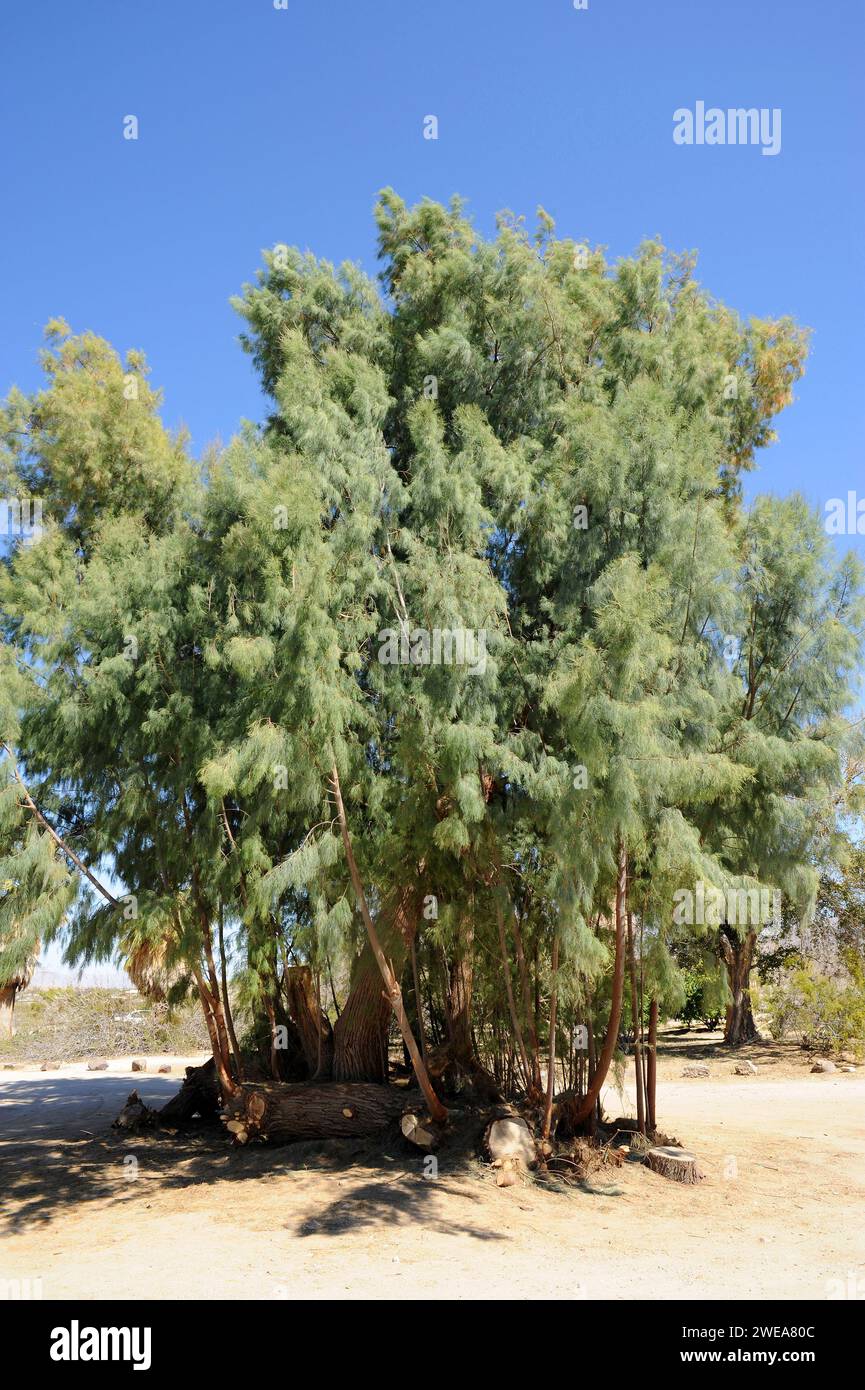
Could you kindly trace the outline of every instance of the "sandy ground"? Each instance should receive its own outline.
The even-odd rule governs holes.
[[[44,1298],[417,1299],[828,1298],[852,1290],[865,1299],[865,1073],[812,1075],[803,1053],[769,1043],[744,1050],[759,1068],[756,1077],[735,1077],[731,1057],[703,1034],[668,1038],[659,1067],[659,1124],[697,1153],[708,1177],[694,1188],[657,1177],[635,1161],[602,1171],[581,1187],[555,1191],[529,1183],[500,1191],[479,1163],[424,1178],[422,1160],[394,1148],[378,1165],[346,1167],[303,1150],[228,1149],[220,1135],[123,1137],[109,1125],[133,1086],[154,1105],[175,1091],[185,1059],[172,1059],[172,1076],[154,1076],[155,1057],[144,1075],[130,1076],[129,1059],[114,1060],[108,1072],[88,1073],[82,1064],[51,1072],[0,1070],[0,1296],[8,1280],[39,1280]],[[682,1065],[697,1060],[709,1062],[709,1078],[682,1079]],[[604,1100],[608,1115],[627,1114],[632,1107],[610,1088]]]

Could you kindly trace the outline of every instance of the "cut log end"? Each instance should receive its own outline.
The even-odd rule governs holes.
[[[687,1184],[698,1184],[705,1176],[699,1166],[695,1155],[684,1149],[672,1146],[657,1146],[648,1150],[644,1159],[645,1165],[658,1174],[671,1180]]]
[[[484,1136],[484,1148],[496,1172],[496,1186],[507,1187],[517,1184],[521,1175],[537,1165],[538,1159],[537,1146],[526,1122],[517,1114],[506,1114],[494,1119],[488,1124]]]
[[[433,1152],[441,1142],[442,1135],[440,1127],[436,1125],[427,1113],[414,1111],[408,1111],[401,1116],[400,1123],[400,1128],[403,1135],[409,1143],[427,1153]]]

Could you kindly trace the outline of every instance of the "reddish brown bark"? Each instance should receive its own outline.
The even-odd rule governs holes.
[[[638,1003],[637,979],[634,946],[633,915],[630,911],[627,915],[627,946],[629,965],[631,993],[631,1009],[634,1040],[634,1053],[638,1129],[641,1134],[646,1133],[643,1081],[643,1074],[641,1062],[642,1042],[641,1038],[642,1022]]]
[[[531,1050],[531,1085],[539,1096],[542,1090],[539,1043],[536,1010],[532,1003],[530,978],[524,949],[520,919],[518,913],[513,913],[512,920],[518,971],[520,982],[524,1013],[529,1031],[529,1046]]]
[[[497,919],[499,942],[503,966],[507,1001],[511,1024],[523,1073],[523,1082],[527,1089],[531,1086],[532,1074],[516,1007],[511,977],[511,970],[507,947],[504,919],[500,905],[496,902],[495,906]]]
[[[333,1032],[329,1021],[323,1012],[314,985],[312,971],[309,965],[286,966],[284,974],[288,1012],[297,1029],[309,1075],[314,1082],[327,1079],[331,1073],[333,1054]]]
[[[657,1067],[657,1035],[658,1029],[659,1007],[657,998],[652,998],[650,1004],[648,1037],[647,1078],[647,1116],[649,1132],[653,1134],[656,1129],[656,1089]]]
[[[550,1015],[550,1031],[547,1085],[542,1136],[545,1141],[549,1138],[551,1126],[555,1081],[556,1049],[557,992],[559,957],[559,941],[557,933],[553,940],[551,970]]]
[[[392,1013],[389,1003],[383,996],[381,974],[371,943],[367,939],[352,969],[348,1000],[333,1028],[333,1080],[340,1082],[385,1082],[387,1078],[387,1042]],[[402,890],[386,903],[378,917],[377,928],[382,947],[396,973],[402,970],[407,952],[416,932],[421,900],[419,886]]]
[[[616,939],[610,1015],[604,1042],[598,1057],[594,1075],[585,1095],[577,1107],[572,1119],[574,1125],[583,1124],[591,1114],[609,1070],[617,1043],[622,1007],[624,988],[625,932],[627,886],[627,856],[625,848],[622,844],[619,850],[618,872],[615,907],[615,923]]]

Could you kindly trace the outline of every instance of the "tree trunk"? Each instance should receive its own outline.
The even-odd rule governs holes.
[[[451,1038],[451,1049],[453,1058],[464,1065],[470,1065],[474,1059],[474,1052],[471,1027],[471,1019],[473,988],[473,964],[472,955],[474,928],[472,920],[465,920],[465,934],[457,943],[455,955],[449,966],[449,1030]]]
[[[261,1138],[275,1144],[311,1139],[364,1136],[383,1129],[405,1110],[407,1095],[400,1089],[374,1084],[351,1084],[299,1085],[267,1083],[245,1083],[230,1098],[223,1111],[223,1120],[237,1142],[243,1144],[254,1138]]]
[[[724,925],[720,932],[720,944],[727,971],[731,1000],[727,1008],[724,1043],[735,1048],[759,1037],[753,1017],[749,983],[756,945],[756,932],[750,931],[742,938],[732,926]]]
[[[231,1094],[236,1084],[231,1074],[228,1048],[224,1044],[217,1024],[215,1004],[199,966],[194,963],[193,972],[211,1042],[212,1053],[222,1096],[226,1098]]]
[[[617,1043],[622,1007],[624,987],[625,931],[627,887],[627,854],[625,846],[620,844],[615,909],[616,943],[610,1014],[605,1039],[598,1058],[594,1076],[585,1095],[569,1117],[570,1123],[574,1125],[583,1124],[591,1114],[607,1076]]]
[[[348,998],[333,1028],[333,1079],[338,1082],[363,1081],[383,1083],[387,1081],[387,1042],[392,1013],[389,1003],[383,996],[381,974],[371,943],[367,939],[353,966]],[[384,951],[396,971],[402,970],[407,949],[415,935],[420,904],[419,889],[403,889],[379,914],[377,930]]]
[[[310,1077],[316,1082],[330,1078],[333,1056],[333,1032],[329,1021],[321,1009],[314,986],[311,967],[307,965],[286,966],[284,974],[288,1012],[297,1029]]]
[[[11,1039],[14,1034],[14,1011],[17,988],[17,984],[8,984],[0,988],[0,1037]]]
[[[631,1008],[634,1039],[634,1052],[638,1130],[642,1135],[646,1134],[642,1065],[641,1061],[642,1043],[642,1021],[638,1003],[637,979],[634,946],[633,915],[630,911],[627,915],[627,946],[629,962],[631,993]]]
[[[530,980],[524,948],[519,913],[513,912],[513,931],[524,1012],[529,1033],[529,1046],[531,1050],[532,1072],[530,1086],[539,1096],[542,1090],[539,1043],[536,1010],[532,1006]]]
[[[654,1134],[656,1127],[656,1091],[657,1069],[657,1040],[659,1007],[657,998],[653,997],[650,1003],[648,1038],[647,1081],[647,1115],[648,1127],[650,1134]]]
[[[382,948],[381,943],[370,913],[352,846],[337,767],[334,762],[331,776],[346,859],[352,884],[370,943],[381,973],[386,995],[392,1008],[410,1056],[416,1079],[426,1101],[433,1121],[442,1125],[447,1119],[447,1111],[434,1091],[425,1065],[407,1018],[398,979]]]
[[[497,900],[495,905],[497,919],[499,942],[503,968],[509,1014],[523,1073],[523,1081],[528,1091],[532,1083],[532,1075],[515,1002],[511,977],[511,969],[508,954],[504,920],[500,905]]]
[[[427,1058],[427,1050],[426,1033],[423,1014],[423,1003],[421,993],[416,947],[413,935],[410,945],[412,980],[412,986],[414,997],[416,1022],[423,1057],[425,1062]]]
[[[553,941],[551,967],[550,1020],[549,1025],[550,1029],[547,1086],[544,1113],[542,1136],[545,1141],[549,1138],[552,1118],[556,1063],[556,1033],[559,955],[559,941],[557,931]]]
[[[233,1055],[235,1072],[239,1081],[244,1080],[240,1050],[235,1029],[229,994],[227,972],[227,964],[224,935],[224,911],[220,905],[218,921],[218,940],[222,997],[226,1025]]]

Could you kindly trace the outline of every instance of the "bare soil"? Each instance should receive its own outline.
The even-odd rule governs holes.
[[[424,1176],[424,1160],[394,1141],[376,1158],[349,1145],[232,1150],[219,1132],[122,1136],[109,1125],[132,1088],[157,1105],[175,1090],[187,1059],[172,1058],[172,1076],[154,1075],[159,1059],[149,1058],[147,1074],[131,1075],[129,1058],[113,1060],[108,1072],[88,1073],[81,1064],[56,1071],[0,1071],[0,1280],[40,1280],[44,1298],[416,1299],[537,1298],[580,1299],[832,1298],[841,1287],[865,1295],[865,1066],[854,1073],[810,1074],[811,1058],[791,1044],[756,1043],[731,1054],[719,1046],[719,1035],[666,1031],[659,1063],[658,1126],[695,1151],[707,1176],[699,1186],[684,1186],[654,1175],[634,1158],[573,1188],[551,1181],[498,1189],[481,1161],[442,1155],[437,1178]],[[609,1086],[603,1101],[608,1116],[633,1113],[627,1082],[624,1097]],[[682,1079],[684,1064],[707,1062],[709,1077]],[[756,1076],[735,1077],[734,1064],[748,1058],[758,1067]]]

